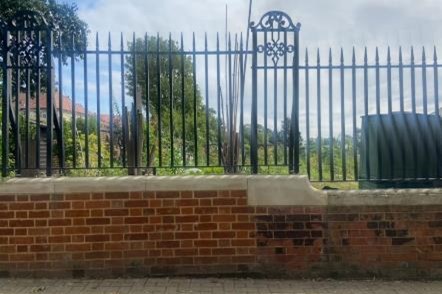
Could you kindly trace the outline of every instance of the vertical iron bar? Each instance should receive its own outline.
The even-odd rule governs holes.
[[[209,129],[209,92],[208,85],[209,87],[208,78],[208,50],[207,33],[205,33],[204,42],[205,40],[205,56],[204,54],[205,60],[205,113],[206,133],[205,131],[206,139],[206,165],[209,166],[210,164],[210,160]]]
[[[240,119],[240,126],[241,154],[241,163],[244,167],[245,163],[245,154],[244,133],[244,94],[245,72],[244,56],[243,37],[241,32],[240,41],[240,62],[239,60],[240,66]]]
[[[274,165],[277,166],[278,164],[278,157],[277,159],[278,153],[277,149],[278,141],[278,131],[277,122],[278,124],[277,117],[277,113],[278,89],[277,84],[278,78],[278,74],[277,76],[278,70],[276,65],[275,63],[274,70],[274,98],[274,126],[273,135],[274,161]]]
[[[300,160],[300,141],[299,118],[299,50],[300,46],[299,41],[299,32],[295,30],[294,35],[294,39],[295,47],[293,59],[294,60],[293,67],[293,103],[292,124],[294,128],[294,167],[293,171],[295,174],[299,174]]]
[[[263,137],[264,135],[264,165],[267,166],[268,164],[268,146],[267,129],[267,125],[268,107],[267,103],[268,97],[268,90],[267,86],[268,82],[268,75],[267,70],[268,66],[267,62],[267,54],[264,54],[264,128],[264,132]],[[264,44],[267,44],[267,32],[264,32]]]
[[[158,135],[158,149],[159,167],[162,167],[162,143],[161,134],[162,130],[161,115],[161,76],[160,51],[160,40],[159,33],[157,33],[156,63],[157,67],[157,101],[157,116],[158,120],[157,125],[158,131],[157,129]]]
[[[345,182],[347,180],[346,161],[346,149],[345,151],[346,143],[345,120],[345,91],[344,84],[345,86],[344,75],[344,55],[343,50],[341,47],[340,66],[340,82],[341,104],[341,149],[342,171],[342,178]]]
[[[133,40],[132,42],[133,56],[132,60],[133,64],[133,98],[134,104],[132,118],[133,116],[133,142],[134,162],[134,167],[137,171],[139,167],[139,139],[138,128],[139,130],[138,123],[139,100],[137,97],[138,93],[137,68],[137,64],[136,57],[137,53],[136,46],[136,39],[135,32],[133,32]],[[173,149],[173,143],[172,146]],[[138,174],[138,172],[135,173]]]
[[[47,121],[47,139],[46,154],[47,152],[46,172],[47,176],[52,176],[52,151],[53,129],[53,80],[52,69],[53,65],[52,62],[52,58],[53,42],[52,44],[53,37],[53,33],[49,28],[47,32],[46,54],[47,76],[47,103],[46,107]]]
[[[399,90],[400,108],[400,112],[403,113],[404,111],[404,94],[403,75],[403,62],[402,53],[402,49],[400,46],[399,51]]]
[[[332,73],[333,75],[332,68],[332,52],[330,47],[329,52],[329,67],[328,71],[329,75],[329,142],[330,150],[329,154],[330,154],[329,160],[330,168],[330,180],[334,182],[334,148],[333,127],[333,82]]]
[[[185,105],[185,82],[184,61],[185,55],[184,50],[184,46],[183,35],[181,32],[181,108],[182,130],[182,144],[183,164],[184,168],[186,165],[186,137],[185,118],[186,112]]]
[[[422,84],[423,110],[425,117],[425,128],[427,128],[432,129],[429,121],[428,112],[427,90],[427,75],[426,70],[427,72],[426,60],[425,47],[423,47],[422,50]],[[429,147],[426,140],[423,140],[425,152],[428,154],[430,153]],[[424,166],[428,166],[429,165],[428,158],[427,156],[423,157],[425,158]],[[428,169],[424,169],[425,178],[428,179]],[[433,143],[434,142],[436,142],[433,131],[432,133],[431,131]]]
[[[83,54],[84,58],[83,62],[84,61],[83,65],[84,69],[84,92],[85,114],[85,167],[89,169],[89,131],[88,122],[89,118],[88,101],[88,78],[87,71],[88,67],[87,60],[87,34],[88,33],[84,32],[84,39],[83,41],[85,45]]]
[[[356,104],[356,64],[355,49],[353,46],[352,55],[352,115],[353,119],[352,123],[353,131],[353,152],[354,174],[354,180],[358,180],[359,179],[358,172],[358,164],[357,149],[358,151],[357,145],[358,147],[357,135]]]
[[[388,105],[388,114],[392,116],[392,81],[391,62],[391,58],[390,47],[388,47],[387,58],[387,85]],[[388,144],[390,161],[390,179],[391,181],[394,177],[394,172],[395,160],[393,155],[393,151],[391,145],[392,144]]]
[[[16,83],[15,92],[16,96],[14,118],[15,116],[15,127],[14,132],[15,148],[14,152],[15,162],[15,169],[17,173],[20,173],[21,165],[21,154],[20,145],[21,145],[20,138],[20,126],[19,111],[19,107],[21,79],[21,73],[20,69],[21,59],[20,54],[17,54],[16,59],[17,68],[15,73],[16,77]],[[17,41],[20,42],[21,40],[20,32],[17,30]],[[47,65],[50,67],[50,63]],[[50,79],[50,76],[47,77]]]
[[[196,58],[195,37],[195,33],[193,33],[192,45],[193,51],[193,61],[192,65],[193,73],[193,121],[194,131],[193,129],[194,135],[194,162],[195,166],[198,166],[198,142],[197,133],[198,129],[197,122],[197,94],[196,73]]]
[[[234,148],[233,143],[234,145],[234,132],[237,131],[233,129],[233,107],[232,74],[232,59],[231,40],[231,36],[229,32],[228,41],[228,76],[229,74],[228,81],[228,103],[229,107],[228,108],[228,136],[229,136],[228,140],[229,144],[228,147],[229,156],[228,154],[229,162],[229,169],[231,173],[234,168],[234,157],[233,152]]]
[[[127,134],[126,125],[126,114],[125,109],[126,105],[125,96],[125,79],[124,66],[125,68],[124,59],[124,50],[123,35],[121,32],[120,39],[120,49],[121,55],[120,53],[121,75],[121,90],[122,104],[121,115],[122,137],[122,155],[123,167],[125,168],[127,164],[126,155],[127,157],[126,150],[126,132]]]
[[[13,91],[10,89],[11,69],[9,68],[10,64],[10,55],[7,49],[5,48],[2,51],[3,62],[2,63],[2,78],[3,76],[2,84],[3,82],[2,89],[2,148],[2,177],[8,176],[9,172],[9,120],[10,98],[10,93]],[[10,42],[10,34],[8,30],[2,34],[3,38],[3,42],[4,46],[9,46]]]
[[[318,165],[318,169],[319,181],[323,181],[322,168],[322,148],[321,127],[322,129],[321,122],[321,78],[320,69],[321,65],[320,64],[320,57],[319,48],[317,51],[317,69],[316,67],[317,73],[317,124],[318,134],[317,143]]]
[[[251,172],[253,174],[258,174],[258,151],[257,144],[258,146],[257,133],[257,115],[258,107],[257,98],[258,100],[257,93],[257,31],[252,29],[252,96],[251,119],[251,129],[250,150]]]
[[[121,75],[121,91],[122,103],[121,116],[122,138],[122,155],[123,167],[125,168],[127,163],[126,160],[126,124],[125,109],[126,105],[125,98],[125,83],[124,62],[124,50],[123,35],[121,32],[120,39],[120,49],[121,55],[120,53]]]
[[[284,54],[283,65],[284,69],[283,70],[283,92],[284,98],[283,96],[284,102],[283,109],[284,121],[283,119],[284,127],[283,125],[284,131],[283,137],[284,143],[284,165],[287,165],[287,159],[288,137],[288,132],[290,127],[288,123],[287,112],[287,54]],[[284,44],[287,44],[287,32],[284,32]],[[306,69],[307,71],[307,66]]]
[[[399,51],[399,92],[400,108],[400,112],[405,122],[404,105],[404,93],[403,72],[403,64],[402,49],[400,46]],[[402,177],[404,180],[405,176],[405,159],[406,161],[405,154],[405,149],[404,142],[403,138],[400,139],[401,152],[402,172]],[[398,135],[402,138],[402,133]]]
[[[72,133],[73,155],[73,167],[76,168],[77,166],[76,152],[77,148],[76,143],[76,97],[75,87],[76,89],[75,80],[75,58],[73,53],[71,57],[71,74],[72,106]],[[73,52],[74,52],[75,48],[75,39],[73,34],[71,37],[71,47]],[[60,105],[60,108],[62,108],[62,105]]]
[[[102,163],[101,144],[101,123],[100,102],[100,77],[99,73],[100,69],[99,58],[99,44],[98,31],[96,34],[96,75],[97,97],[97,136],[98,158],[98,168],[101,168]]]
[[[384,125],[382,119],[380,115],[380,78],[379,52],[378,47],[377,46],[376,48],[375,57],[375,76],[376,98],[376,110],[377,118],[380,124],[381,128],[376,131],[377,160],[378,172],[378,179],[384,179],[383,174],[383,167],[381,153],[381,149],[380,142],[382,138],[386,141],[386,138],[380,135],[385,136]]]
[[[368,130],[369,126],[368,109],[368,62],[367,51],[367,47],[365,47],[364,56],[364,114],[366,125],[365,139],[366,149],[365,159],[366,169],[366,179],[368,180],[371,178],[370,173],[369,148],[369,139]]]
[[[217,133],[218,139],[217,137],[218,147],[218,165],[221,166],[222,162],[222,152],[221,131],[221,94],[220,73],[220,56],[219,33],[217,33],[217,46],[216,50],[217,54],[216,53],[217,61]]]
[[[428,114],[428,110],[427,91],[427,71],[426,58],[425,47],[423,47],[422,50],[422,85],[423,105],[423,111],[426,116]]]
[[[114,133],[113,126],[114,121],[113,116],[113,97],[112,76],[112,57],[111,52],[112,48],[111,41],[111,34],[109,31],[108,38],[108,59],[109,91],[109,118],[110,116],[109,125],[109,133],[110,131],[109,138],[110,160],[110,167],[113,168],[114,166],[114,154],[113,133]]]
[[[169,97],[169,120],[170,142],[170,159],[171,167],[174,167],[175,163],[174,162],[174,137],[173,116],[173,110],[174,106],[173,101],[173,78],[172,73],[173,75],[172,54],[172,44],[171,33],[169,33],[169,39],[168,58],[168,67]]]
[[[30,124],[29,120],[30,120],[29,114],[29,110],[30,104],[29,105],[31,93],[30,92],[31,85],[30,84],[30,72],[28,67],[26,70],[26,91],[25,112],[25,168],[28,169],[29,167],[29,151],[30,131]]]
[[[148,37],[146,32],[144,40],[144,63],[145,87],[146,119],[146,158],[147,162],[146,165],[147,167],[151,167],[150,154],[150,88],[149,84],[150,80],[149,73],[149,62],[148,57],[149,59]]]
[[[64,129],[63,108],[63,72],[62,68],[63,66],[62,62],[63,59],[62,40],[61,36],[59,36],[58,41],[58,47],[60,48],[60,52],[58,60],[58,73],[59,77],[58,92],[58,114],[61,133],[64,134]],[[65,166],[65,148],[64,143],[61,147],[62,153],[61,151],[60,158],[60,169],[63,170]]]
[[[411,79],[411,109],[414,121],[417,125],[419,125],[419,121],[417,120],[416,109],[416,76],[415,72],[414,55],[414,50],[412,46],[411,49],[410,65]],[[412,143],[411,141],[411,145],[413,152],[413,169],[415,178],[417,178],[417,165],[416,142],[414,139]],[[408,123],[406,120],[405,123],[408,129]],[[421,134],[416,134],[417,137]]]
[[[392,82],[391,63],[391,57],[390,48],[388,45],[387,60],[387,87],[388,105],[388,112],[391,116],[392,110],[392,88],[391,86]]]
[[[414,53],[414,49],[415,48],[411,47],[411,59],[410,63],[411,79],[411,94],[412,112],[414,114],[416,114],[416,98],[415,79],[415,68]]]
[[[41,92],[40,81],[41,77],[40,66],[41,61],[40,58],[40,50],[37,55],[37,60],[36,77],[37,75],[36,84],[36,138],[36,151],[35,155],[36,159],[36,168],[39,173],[40,165],[40,131],[41,133],[40,126],[40,90]],[[41,40],[41,32],[37,30],[37,47],[40,48]],[[5,64],[6,63],[6,59],[4,59]],[[4,70],[5,74],[7,73]]]
[[[306,165],[307,173],[309,180],[311,177],[311,171],[310,150],[310,102],[309,75],[309,57],[308,50],[306,47],[305,56],[305,84],[306,102],[305,100],[306,106]]]
[[[433,58],[433,64],[434,86],[434,96],[435,112],[437,119],[438,123],[439,122],[441,121],[439,105],[439,90],[438,71],[438,67],[437,54],[436,47],[434,47]],[[440,159],[441,153],[440,146],[441,145],[436,143],[437,163],[437,171],[436,175],[439,180],[441,176],[440,163]]]

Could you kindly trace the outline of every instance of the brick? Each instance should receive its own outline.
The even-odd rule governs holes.
[[[0,202],[11,202],[15,201],[15,196],[13,195],[0,195]]]
[[[14,233],[14,229],[8,228],[1,228],[0,226],[0,236],[13,235]]]
[[[86,224],[89,225],[105,225],[110,224],[110,219],[108,218],[87,218],[86,220]]]
[[[212,251],[212,255],[216,255],[214,256],[221,255],[234,255],[235,253],[235,249],[233,248],[213,248]]]
[[[12,210],[30,210],[34,209],[34,203],[30,202],[17,202],[15,203],[10,203],[9,205],[9,209]]]
[[[176,205],[179,206],[197,206],[199,203],[200,202],[196,199],[180,199],[176,200]]]
[[[194,243],[195,246],[198,247],[217,247],[218,242],[216,241],[218,240],[195,240]]]
[[[69,235],[84,234],[89,234],[91,230],[90,227],[66,227],[65,230],[65,234]]]
[[[180,214],[180,212],[179,208],[157,208],[156,210],[157,214],[162,215],[169,215]]]
[[[73,222],[69,219],[49,219],[48,225],[51,226],[70,226],[72,223]]]
[[[12,211],[0,211],[0,219],[6,219],[13,218],[14,216],[14,212]]]
[[[237,204],[236,203],[235,199],[229,198],[216,198],[218,199],[213,199],[213,205],[216,206],[233,205]]]
[[[85,237],[85,241],[88,242],[106,242],[110,240],[110,239],[109,235],[104,235],[105,234],[101,235],[86,235]]]
[[[33,252],[46,252],[50,251],[50,245],[31,245],[30,247],[30,251]]]
[[[44,211],[44,210],[42,211],[29,211],[28,215],[30,219],[31,218],[49,218],[50,214],[49,211]]]
[[[65,217],[71,217],[75,218],[80,217],[88,217],[90,215],[90,211],[88,210],[69,210],[65,211]]]
[[[129,200],[124,203],[124,206],[129,208],[134,207],[148,207],[149,205],[149,201],[147,200]]]
[[[34,238],[32,237],[25,236],[22,236],[18,237],[10,237],[9,240],[9,244],[33,244]]]
[[[157,248],[179,248],[180,246],[180,242],[178,241],[160,241],[158,242],[157,243]]]
[[[213,198],[217,197],[217,191],[194,191],[194,197],[197,198]]]
[[[150,222],[148,217],[125,217],[124,219],[124,223],[127,224],[142,224]]]
[[[175,218],[175,222],[178,223],[191,223],[198,222],[198,216],[194,215],[187,215],[185,216],[176,216]]]
[[[65,249],[66,247],[66,251],[87,251],[91,250],[91,244],[85,243],[83,244],[66,244]]]
[[[89,209],[106,208],[110,208],[110,201],[101,200],[97,200],[95,201],[86,201],[85,204],[85,208]]]
[[[206,215],[211,214],[217,214],[218,212],[218,208],[216,207],[197,207],[193,210],[195,210],[195,214],[202,214]]]
[[[212,233],[212,237],[218,239],[223,239],[234,238],[235,236],[235,232],[231,231],[216,231]]]
[[[105,199],[112,199],[110,200],[119,199],[129,199],[129,193],[127,192],[106,192],[105,195]]]
[[[253,223],[233,223],[232,225],[232,229],[235,230],[254,230],[255,228],[255,224]]]
[[[166,198],[179,198],[180,196],[180,192],[178,191],[160,191],[156,192],[156,198],[161,198],[159,199]]]
[[[231,197],[242,197],[246,198],[247,196],[247,191],[245,190],[234,190],[230,191],[230,193]]]
[[[129,210],[127,209],[107,209],[104,212],[106,217],[107,216],[127,216],[129,214]]]
[[[232,246],[242,247],[247,246],[254,246],[255,244],[255,240],[253,239],[241,239],[239,240],[232,240]]]
[[[49,209],[69,209],[71,204],[70,202],[50,202],[49,205]]]
[[[195,224],[195,229],[198,230],[216,230],[217,228],[217,224],[215,223],[200,223],[196,225]]]
[[[198,233],[196,232],[176,232],[175,235],[175,239],[179,240],[184,239],[198,239]]]
[[[148,238],[148,237],[147,233],[138,233],[134,234],[125,234],[124,237],[125,240],[147,240]]]
[[[12,227],[33,227],[34,225],[34,220],[23,220],[11,219],[13,220],[9,220],[9,226]]]
[[[50,200],[50,196],[47,194],[39,194],[35,195],[31,195],[30,197],[30,201],[48,201]]]
[[[65,200],[68,201],[75,201],[86,200],[90,200],[90,194],[88,193],[71,193],[69,194],[65,194]]]

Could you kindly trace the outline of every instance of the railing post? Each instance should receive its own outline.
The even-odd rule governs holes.
[[[290,138],[290,143],[293,147],[293,161],[290,161],[291,167],[289,165],[289,173],[299,174],[300,156],[300,147],[299,116],[299,30],[294,31],[295,40],[295,44],[293,64],[293,99],[291,121]]]
[[[11,91],[10,84],[10,69],[7,67],[10,66],[10,60],[9,55],[7,49],[4,48],[2,53],[3,57],[2,69],[3,73],[2,98],[2,154],[2,177],[6,177],[9,172],[8,166],[9,164],[8,160],[9,156],[9,114],[9,91]],[[3,44],[5,47],[9,46],[9,32],[5,27],[5,31],[2,32],[3,40]]]
[[[256,30],[252,27],[252,52],[253,50],[252,57],[252,98],[251,121],[250,154],[251,162],[251,170],[252,174],[258,174],[258,155],[257,124],[257,34]]]
[[[53,64],[52,63],[52,43],[53,33],[51,29],[48,29],[47,32],[46,50],[47,80],[47,103],[46,107],[47,123],[46,151],[47,155],[46,162],[46,172],[47,176],[52,176],[52,158],[53,124],[53,94],[54,76],[52,73]]]

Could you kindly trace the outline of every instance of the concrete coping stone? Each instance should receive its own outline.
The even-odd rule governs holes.
[[[307,177],[294,175],[279,176],[273,175],[211,175],[209,176],[135,176],[113,177],[76,177],[42,178],[15,178],[0,182],[0,195],[23,194],[56,194],[67,193],[153,191],[191,191],[214,190],[246,190],[248,195],[248,204],[254,206],[369,206],[392,205],[442,205],[442,189],[406,189],[400,190],[396,189],[374,190],[344,190],[322,191],[312,187]]]

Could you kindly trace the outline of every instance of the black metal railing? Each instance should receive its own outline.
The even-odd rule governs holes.
[[[394,57],[388,48],[383,64],[377,48],[371,57],[367,49],[359,54],[354,48],[349,52],[340,51],[336,57],[330,48],[327,64],[321,63],[318,49],[315,64],[311,64],[309,51],[305,51],[304,63],[300,61],[299,24],[294,24],[288,15],[277,10],[264,15],[259,22],[250,26],[251,43],[241,35],[226,35],[223,39],[217,35],[192,36],[187,42],[183,33],[177,37],[141,36],[106,35],[106,46],[100,45],[99,36],[61,36],[36,13],[24,12],[2,26],[2,175],[34,175],[43,170],[48,175],[55,173],[72,175],[87,174],[264,173],[305,173],[312,181],[423,180],[428,181],[441,179],[441,123],[439,107],[439,66],[435,50],[430,62],[422,50],[421,62],[416,64],[412,48],[406,63],[401,49]],[[351,61],[346,63],[343,56],[351,53]]]

